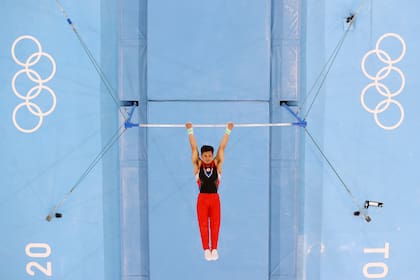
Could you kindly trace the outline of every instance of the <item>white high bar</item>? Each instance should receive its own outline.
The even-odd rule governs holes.
[[[234,127],[286,127],[296,125],[295,123],[246,123],[238,124],[234,123]],[[176,128],[181,127],[185,128],[185,124],[138,124],[139,127],[154,128]],[[193,124],[193,127],[209,128],[214,127],[226,127],[227,123],[223,124]]]

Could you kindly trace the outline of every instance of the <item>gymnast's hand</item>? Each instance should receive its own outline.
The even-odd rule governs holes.
[[[234,126],[233,122],[228,122],[227,125],[227,129],[232,130]]]

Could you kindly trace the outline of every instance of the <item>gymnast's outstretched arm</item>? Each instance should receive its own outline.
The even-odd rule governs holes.
[[[194,169],[194,174],[196,174],[198,172],[199,168],[199,156],[198,149],[195,137],[194,136],[192,123],[186,123],[185,126],[187,130],[190,144],[192,153],[191,158]]]
[[[218,170],[220,173],[222,169],[222,165],[224,161],[224,151],[227,145],[230,134],[234,126],[235,125],[231,122],[230,122],[228,123],[227,123],[225,132],[223,136],[217,151],[215,159],[215,162],[218,168]]]

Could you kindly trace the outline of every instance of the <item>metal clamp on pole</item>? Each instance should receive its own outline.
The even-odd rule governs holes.
[[[290,107],[296,107],[298,106],[298,102],[297,101],[283,100],[281,101],[280,102],[280,106],[284,107],[294,118],[298,120],[298,122],[294,122],[293,124],[304,128],[307,126],[307,121],[301,118],[297,113],[293,111]]]
[[[131,107],[131,108],[128,114],[128,118],[126,119],[124,124],[125,128],[139,127],[139,124],[132,123],[131,121],[135,108],[139,106],[139,101],[131,100],[120,100],[120,107]]]

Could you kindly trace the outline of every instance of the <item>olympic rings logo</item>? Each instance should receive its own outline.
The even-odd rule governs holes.
[[[361,64],[362,73],[373,82],[369,84],[362,90],[360,98],[363,108],[374,115],[374,120],[378,126],[386,130],[392,130],[400,126],[404,119],[404,110],[401,104],[393,98],[401,93],[405,86],[405,77],[402,71],[394,65],[402,60],[405,55],[406,49],[406,45],[402,37],[395,33],[386,33],[377,40],[375,49],[368,51],[363,57]],[[398,39],[402,47],[400,55],[396,58],[392,60],[389,53],[380,48],[382,41],[386,38],[392,38]],[[391,125],[384,125],[379,119],[378,115],[388,109],[393,103],[400,112],[400,119]],[[385,66],[378,70],[378,72],[374,75],[369,74],[366,69],[366,60],[370,55],[375,54],[380,61],[386,64]],[[394,93],[384,84],[381,81],[390,75],[391,71],[395,71],[400,76],[401,84],[399,88]],[[385,98],[376,105],[375,108],[370,108],[366,105],[365,96],[369,89],[374,87],[377,92]]]
[[[51,80],[54,76],[56,72],[56,65],[55,61],[51,55],[43,51],[40,43],[34,36],[25,35],[17,38],[12,45],[11,50],[12,57],[15,62],[23,68],[14,75],[11,83],[14,94],[20,99],[25,100],[15,107],[13,111],[12,118],[14,126],[20,131],[24,133],[32,133],[39,129],[42,124],[44,117],[52,113],[56,106],[56,96],[53,90],[44,84]],[[35,43],[37,47],[37,51],[28,56],[26,60],[19,60],[16,56],[15,49],[17,44],[23,40],[30,40]],[[16,116],[17,112],[25,106],[30,113],[39,118],[35,126],[31,128],[24,128],[17,123]],[[42,57],[46,57],[50,62],[52,66],[51,74],[43,79],[39,73],[33,69],[30,68],[38,63]],[[27,94],[21,94],[16,87],[16,80],[21,74],[25,74],[28,79],[36,84],[25,93]],[[43,112],[40,106],[34,103],[33,100],[39,96],[42,92],[47,92],[52,98],[52,106],[45,112]]]

